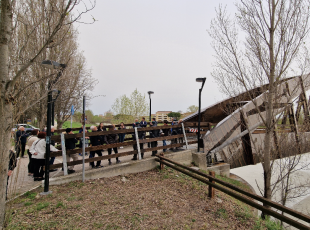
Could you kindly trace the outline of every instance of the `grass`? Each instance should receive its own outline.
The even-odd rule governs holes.
[[[209,199],[207,185],[170,168],[165,167],[161,172],[157,169],[146,172],[126,175],[127,182],[121,181],[122,176],[89,180],[84,183],[77,181],[52,187],[53,196],[45,196],[35,197],[42,187],[25,194],[10,203],[13,212],[8,213],[6,229],[108,229],[218,229],[271,229],[278,230],[278,224],[269,220],[263,221],[254,216],[252,208],[217,190],[215,195],[223,201],[218,204],[217,199]],[[239,182],[226,178],[224,178],[239,186],[244,186]]]
[[[48,202],[44,202],[42,203],[38,203],[36,207],[36,210],[40,211],[41,210],[49,206],[49,203]]]
[[[27,191],[24,196],[26,196],[28,199],[33,200],[34,200],[37,194],[37,193]]]
[[[70,128],[71,128],[71,121],[65,121],[62,126],[63,129]],[[81,128],[82,124],[83,123],[77,122],[72,122],[72,128]],[[86,127],[90,127],[90,126],[94,125],[98,126],[95,124],[86,124]]]

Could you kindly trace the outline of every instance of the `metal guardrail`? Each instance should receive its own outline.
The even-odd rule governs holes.
[[[210,187],[217,189],[245,203],[264,212],[265,213],[278,219],[299,229],[310,229],[309,227],[299,222],[281,214],[266,207],[257,203],[249,198],[259,201],[285,213],[295,217],[308,223],[310,223],[310,216],[305,215],[301,213],[260,196],[250,193],[239,188],[233,185],[223,181],[214,177],[201,172],[195,170],[183,165],[166,158],[162,156],[163,155],[155,155],[160,159],[156,159],[156,161],[160,162],[162,168],[162,164],[172,168],[204,183],[209,185],[209,191],[211,191]],[[237,193],[245,194],[245,197]],[[222,186],[218,185],[219,184],[224,185]],[[224,188],[223,186],[227,187],[228,188]]]

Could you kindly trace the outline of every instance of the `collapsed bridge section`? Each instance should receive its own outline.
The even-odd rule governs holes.
[[[268,84],[253,89],[210,106],[201,110],[201,122],[208,122],[213,125],[210,125],[210,130],[203,136],[204,148],[207,157],[208,163],[225,162],[230,164],[232,168],[259,163],[262,159],[262,152],[264,148],[264,139],[265,135],[264,122],[266,116],[268,88]],[[286,137],[298,144],[298,152],[302,154],[303,150],[299,145],[302,140],[299,134],[301,127],[309,129],[309,104],[306,95],[306,91],[310,89],[310,75],[303,75],[301,76],[284,79],[277,84],[275,99],[273,105],[273,121],[275,125],[273,132],[274,140],[273,150],[276,158],[282,157],[279,147],[279,133],[289,133]],[[198,122],[198,112],[184,118],[184,122]],[[295,111],[294,109],[294,102],[299,103]],[[297,123],[301,120],[306,126],[302,126]]]

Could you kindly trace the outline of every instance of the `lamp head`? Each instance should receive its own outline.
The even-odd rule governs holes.
[[[206,78],[207,77],[203,78],[196,78],[196,82],[205,82]]]
[[[149,96],[150,94],[154,94],[154,92],[152,91],[148,91]]]

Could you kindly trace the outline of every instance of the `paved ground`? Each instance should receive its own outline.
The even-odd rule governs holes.
[[[298,156],[295,160],[294,164],[298,163],[294,171],[291,176],[289,182],[291,191],[285,206],[293,209],[308,215],[310,215],[310,153],[306,153]],[[250,184],[255,191],[257,195],[261,195],[264,185],[263,173],[263,169],[262,164],[258,163],[260,164],[246,166],[232,169],[230,172],[238,176]],[[272,177],[272,183],[278,180],[281,171],[284,174],[289,162],[293,163],[292,158],[284,158],[275,161],[274,166]],[[281,204],[281,196],[283,191],[281,182],[274,190],[272,199],[277,202]]]
[[[24,155],[26,157],[18,159],[17,166],[9,180],[8,195],[9,199],[21,194],[41,185],[43,182],[33,181],[33,176],[28,176],[28,171],[27,167],[29,162],[28,155]],[[55,172],[50,172],[50,178],[55,177],[64,176],[63,170],[59,169]],[[122,163],[130,161],[132,159],[132,155],[128,155],[130,156],[125,156],[120,158]],[[119,153],[133,150],[132,146],[127,146],[123,148],[118,150]],[[77,172],[82,172],[82,165],[77,165],[73,168]],[[55,163],[62,163],[62,157],[56,157]],[[108,160],[103,160],[100,164],[104,166],[108,166]],[[146,152],[144,158],[148,158],[151,157],[152,152]],[[85,170],[96,170],[90,168],[88,162],[85,166]],[[162,146],[162,141],[158,141],[158,146]],[[107,150],[104,150],[103,155],[108,155]],[[112,161],[112,165],[114,165],[116,160],[115,161],[115,157]],[[169,145],[171,141],[167,141],[167,145]],[[162,153],[162,150],[157,151]],[[86,156],[87,159],[90,156]],[[79,158],[82,159],[81,155]],[[195,146],[191,146],[192,148]]]

